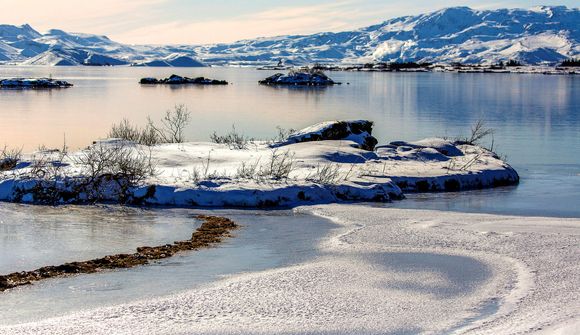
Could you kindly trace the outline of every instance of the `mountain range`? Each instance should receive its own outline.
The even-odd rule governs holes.
[[[526,64],[554,63],[580,56],[580,9],[562,6],[542,6],[529,9],[511,9],[477,10],[466,7],[454,7],[420,15],[399,17],[374,25],[350,31],[257,38],[228,43],[201,45],[131,45],[115,42],[104,36],[66,32],[54,29],[43,34],[26,24],[21,26],[0,25],[0,63],[30,65],[116,65],[189,67],[211,65],[259,65],[276,63],[281,60],[288,64],[331,63],[403,62],[407,61],[441,63],[492,63],[514,59]]]

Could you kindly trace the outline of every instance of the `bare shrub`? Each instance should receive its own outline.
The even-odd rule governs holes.
[[[68,164],[64,162],[67,156],[66,145],[63,145],[63,150],[55,149],[51,149],[41,146],[41,150],[32,155],[30,164],[28,168],[24,173],[20,173],[18,177],[35,181],[34,186],[30,191],[36,203],[48,204],[52,205],[58,203],[62,196],[64,191],[68,189],[71,185],[71,179],[68,177],[66,168]]]
[[[14,169],[20,161],[22,157],[22,149],[9,149],[5,146],[0,152],[0,171],[6,171]]]
[[[132,125],[127,119],[123,119],[119,124],[113,124],[108,134],[108,138],[117,138],[130,141],[144,145],[150,146],[158,144],[162,142],[161,138],[159,136],[155,130],[148,123],[144,128],[140,128],[136,125]]]
[[[247,179],[254,179],[257,175],[259,171],[259,164],[260,160],[257,160],[257,161],[253,163],[243,162],[241,164],[237,169],[236,173],[234,177],[236,178]]]
[[[138,143],[140,139],[141,135],[141,130],[136,126],[131,124],[127,119],[123,119],[119,124],[113,124],[108,134],[108,138],[117,138],[136,142]]]
[[[340,168],[339,164],[335,163],[327,163],[323,164],[318,164],[315,171],[314,171],[307,176],[306,180],[319,184],[328,185],[337,184],[341,176],[340,173]]]
[[[116,194],[121,202],[126,202],[130,189],[139,185],[146,179],[156,174],[156,170],[152,160],[152,156],[151,151],[146,152],[122,142],[113,144],[96,144],[83,151],[72,160],[83,169],[83,180],[80,191],[84,191],[91,200],[96,201],[105,197],[105,192],[108,191]]]
[[[63,161],[67,154],[57,149],[45,149],[33,154],[29,168],[29,177],[35,178],[47,181],[54,181],[60,177],[62,177],[62,168],[67,165]]]
[[[271,142],[276,143],[283,142],[287,140],[292,133],[296,132],[296,130],[292,128],[288,129],[283,128],[280,126],[276,126],[277,132],[276,136],[273,138]]]
[[[186,106],[184,105],[176,105],[173,110],[168,110],[161,121],[161,125],[157,125],[148,117],[148,126],[151,132],[155,132],[159,137],[163,143],[182,143],[185,141],[184,134],[185,127],[189,124],[191,115]]]
[[[211,141],[218,144],[226,144],[231,149],[247,149],[249,144],[255,139],[250,138],[241,133],[236,130],[235,125],[232,125],[232,129],[224,135],[218,135],[215,131],[210,137]]]
[[[132,124],[126,119],[122,120],[119,124],[113,124],[108,134],[108,138],[117,138],[130,141],[144,145],[151,146],[162,143],[183,143],[185,139],[184,134],[185,127],[190,123],[190,113],[184,105],[176,105],[174,110],[168,110],[158,125],[154,123],[150,117],[148,117],[146,126],[142,128]]]
[[[483,139],[494,134],[495,130],[486,126],[485,121],[481,120],[476,121],[474,125],[471,128],[471,134],[468,138],[459,139],[459,141],[465,143],[465,144],[476,145]]]
[[[133,184],[136,184],[151,176],[155,175],[155,167],[152,161],[151,152],[147,153],[124,143],[109,145],[104,145],[99,143],[94,145],[83,151],[79,156],[75,157],[75,163],[83,167],[88,176],[95,178],[106,176],[116,176],[129,181]]]
[[[258,176],[263,178],[267,178],[277,180],[287,179],[292,171],[295,169],[295,163],[294,154],[289,151],[284,151],[280,152],[278,149],[273,149],[269,161],[267,164],[261,166]]]

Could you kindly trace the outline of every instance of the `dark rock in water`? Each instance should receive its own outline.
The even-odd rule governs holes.
[[[194,78],[184,77],[173,74],[169,77],[164,79],[159,79],[148,77],[140,79],[140,84],[162,84],[179,85],[186,84],[209,85],[226,85],[229,83],[224,80],[220,80],[210,79],[202,77],[198,77]]]
[[[73,84],[60,80],[55,80],[51,78],[12,78],[8,79],[0,79],[0,88],[23,88],[21,89],[30,88],[65,88],[72,87]]]
[[[361,149],[372,151],[378,142],[376,138],[371,135],[372,133],[373,122],[365,120],[345,120],[341,121],[330,121],[319,123],[296,132],[290,135],[287,140],[287,143],[296,143],[313,141],[332,140],[351,140],[357,143]]]
[[[161,82],[158,79],[149,77],[145,77],[147,78],[143,78],[140,80],[140,84],[157,84]]]
[[[286,74],[278,73],[273,75],[263,80],[259,81],[260,84],[269,85],[278,85],[301,86],[329,86],[341,83],[335,82],[327,76],[321,72],[291,72],[285,75]]]

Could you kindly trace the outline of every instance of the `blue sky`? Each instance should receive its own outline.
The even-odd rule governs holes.
[[[463,1],[445,0],[441,1],[413,0],[323,0],[316,1],[298,0],[287,1],[271,0],[105,0],[80,2],[75,0],[0,0],[0,23],[13,24],[28,23],[40,31],[56,28],[74,32],[81,32],[106,35],[119,42],[157,44],[191,44],[234,41],[245,38],[290,34],[304,34],[325,31],[337,31],[375,24],[393,17],[422,13],[447,7],[463,5],[479,9],[502,8],[528,8],[532,6],[545,4],[578,7],[578,0],[562,0],[556,3],[548,3],[544,1],[522,0],[489,1],[479,0]]]

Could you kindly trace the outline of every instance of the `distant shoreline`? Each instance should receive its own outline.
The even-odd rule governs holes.
[[[527,65],[512,67],[499,68],[495,65],[467,64],[456,65],[450,64],[433,64],[428,66],[410,67],[403,67],[394,69],[381,65],[382,63],[375,64],[336,64],[314,65],[314,68],[324,71],[333,72],[370,72],[375,73],[379,72],[384,73],[464,73],[472,74],[474,73],[495,74],[531,74],[554,75],[576,75],[580,74],[580,67],[570,67],[542,65]],[[185,71],[190,71],[196,69],[219,68],[254,68],[260,71],[286,71],[302,69],[303,67],[299,66],[295,67],[272,67],[262,64],[224,64],[222,65],[213,65],[205,67],[146,67],[157,69],[171,69]],[[93,68],[97,67],[120,68],[133,68],[136,66],[126,65],[119,65],[115,66],[107,65],[72,65],[66,66],[34,65],[4,64],[0,63],[0,68],[42,68],[46,67],[51,68],[82,68],[86,67]],[[135,67],[141,69],[145,67]]]

